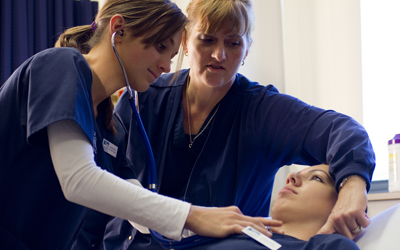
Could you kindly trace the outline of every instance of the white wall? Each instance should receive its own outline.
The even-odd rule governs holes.
[[[103,6],[106,1],[107,0],[90,0],[93,1],[98,1],[99,3],[99,8],[100,10],[101,6]]]
[[[302,1],[282,0],[284,17],[285,59],[287,93],[295,96],[311,104],[327,109],[332,109],[351,116],[361,123],[363,122],[362,111],[361,43],[361,29],[360,6],[359,0],[334,0],[310,0]]]

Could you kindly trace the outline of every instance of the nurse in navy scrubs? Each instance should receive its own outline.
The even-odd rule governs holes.
[[[263,224],[266,220],[244,216],[236,206],[219,209],[194,206],[188,203],[152,193],[132,183],[135,177],[130,164],[124,157],[125,149],[120,124],[113,121],[110,95],[125,85],[124,76],[111,44],[111,37],[115,32],[115,46],[126,69],[127,76],[133,89],[143,91],[164,72],[170,72],[170,60],[178,53],[183,29],[187,20],[178,7],[168,0],[131,1],[127,0],[109,0],[101,9],[93,24],[69,29],[60,37],[59,46],[64,47],[45,50],[33,56],[23,63],[3,85],[0,90],[0,249],[68,249],[81,224],[87,207],[114,216],[137,222],[177,240],[181,238],[182,229],[187,228],[200,234],[222,237],[239,232],[244,226],[252,225],[267,234]]]
[[[199,205],[221,207],[231,205],[237,205],[244,214],[252,216],[268,216],[275,173],[283,166],[294,164],[306,165],[329,164],[329,173],[334,177],[336,190],[341,186],[338,199],[326,223],[321,226],[321,233],[338,233],[352,239],[357,235],[351,233],[360,225],[365,228],[370,222],[364,215],[367,204],[367,195],[375,165],[375,155],[365,128],[352,118],[331,110],[326,110],[307,104],[294,97],[281,93],[272,85],[265,86],[251,80],[251,76],[245,76],[238,73],[239,69],[246,61],[246,57],[251,51],[254,16],[251,0],[190,0],[187,9],[189,22],[184,33],[183,46],[190,68],[181,70],[177,74],[164,74],[151,84],[147,91],[139,94],[140,114],[152,145],[158,170],[158,183],[159,193]],[[145,154],[141,142],[135,139],[137,130],[126,98],[120,98],[114,111],[131,134],[126,156],[133,161],[138,176],[146,180],[146,159],[138,156]],[[162,249],[158,242],[146,233],[137,233],[129,249]],[[121,222],[121,229],[127,222]]]

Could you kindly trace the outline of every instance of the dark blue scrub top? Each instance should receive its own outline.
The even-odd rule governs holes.
[[[363,127],[352,118],[331,110],[324,110],[307,104],[286,94],[280,94],[273,85],[263,86],[251,81],[239,74],[225,97],[221,100],[218,112],[210,124],[202,142],[195,141],[193,147],[200,147],[193,152],[187,148],[189,141],[184,134],[183,125],[182,94],[189,70],[182,70],[175,81],[170,83],[174,74],[164,74],[155,81],[145,93],[139,93],[140,113],[153,150],[158,171],[158,191],[187,201],[197,205],[223,207],[221,206],[237,205],[245,215],[268,217],[272,188],[275,175],[281,166],[294,164],[311,165],[326,163],[330,165],[330,173],[335,179],[336,189],[344,177],[357,173],[366,180],[368,190],[375,164],[375,156],[367,133]],[[146,153],[142,140],[137,140],[140,136],[126,98],[120,98],[115,109],[116,114],[130,134],[127,150],[127,157],[131,159],[139,178],[145,187],[147,172],[147,160],[143,157]],[[106,244],[110,238],[116,248],[130,244],[129,236],[135,233],[131,230],[123,230],[125,222],[116,218],[109,224],[109,228],[121,228],[119,235],[120,241],[112,241],[115,237],[110,230],[105,239]],[[151,237],[137,233],[129,249],[159,249]]]
[[[199,146],[192,166],[182,165],[186,160],[181,160],[192,157],[185,146],[189,144],[183,133],[182,92],[189,70],[181,70],[175,82],[170,83],[174,74],[165,74],[158,78],[145,93],[139,93],[140,114],[152,146],[158,171],[158,191],[162,193],[167,189],[163,185],[172,185],[180,180],[179,169],[187,167],[190,171],[189,178],[183,177],[181,183],[176,185],[184,188],[183,193],[175,192],[175,196],[197,205],[212,206],[222,206],[237,205],[245,215],[269,217],[270,198],[275,174],[282,166],[291,164],[312,165],[326,163],[330,165],[330,173],[335,177],[336,188],[344,177],[353,174],[361,175],[366,181],[368,185],[375,166],[375,156],[367,133],[363,127],[352,118],[331,110],[324,110],[307,104],[289,95],[281,94],[272,85],[262,86],[238,74],[231,88],[221,101],[219,109],[210,125],[203,142],[194,141],[193,147]],[[139,134],[126,98],[121,98],[114,111],[130,134],[127,150],[127,157],[131,159],[139,178],[145,183],[147,172],[147,159],[139,156],[147,154],[142,140],[137,140]]]
[[[359,250],[358,246],[351,240],[341,235],[335,234],[328,234],[317,235],[313,237],[308,241],[304,241],[290,236],[274,233],[271,238],[283,246],[278,250]],[[213,242],[198,246],[199,247],[189,248],[192,250],[218,250],[222,249],[237,250],[267,250],[268,248],[245,235],[233,235],[224,239],[218,239]]]

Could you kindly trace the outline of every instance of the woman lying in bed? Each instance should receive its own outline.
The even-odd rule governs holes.
[[[297,173],[290,173],[287,178],[286,184],[278,194],[271,209],[271,215],[273,219],[282,221],[282,226],[278,228],[272,228],[275,233],[271,238],[283,246],[278,250],[339,250],[357,250],[359,249],[355,243],[348,238],[338,234],[321,234],[317,235],[318,230],[325,224],[332,209],[336,202],[338,195],[335,189],[334,182],[332,178],[328,172],[329,168],[327,165],[318,165],[312,167],[306,168]],[[255,241],[245,235],[234,235],[223,240],[213,241],[212,243],[194,248],[195,250],[228,249],[244,249],[249,250],[267,249],[266,247]],[[351,229],[355,236],[361,233],[360,229],[357,230],[358,225],[354,225],[354,229]],[[284,234],[276,233],[278,229],[284,231]]]

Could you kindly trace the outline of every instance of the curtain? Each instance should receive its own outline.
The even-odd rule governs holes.
[[[60,34],[66,29],[75,26],[89,24],[93,21],[98,10],[98,3],[87,0],[82,0],[78,1],[74,0],[1,0],[0,11],[1,28],[0,33],[0,54],[1,58],[0,65],[0,86],[4,83],[16,68],[31,56],[40,51],[48,48],[53,47]]]

